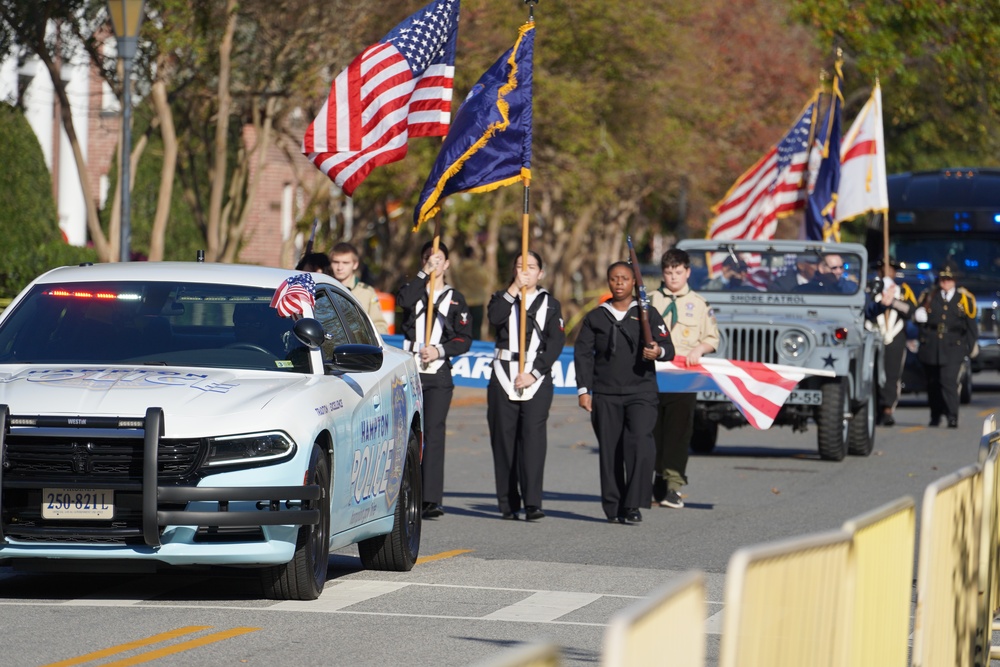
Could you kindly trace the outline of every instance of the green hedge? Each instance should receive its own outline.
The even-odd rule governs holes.
[[[96,253],[92,249],[76,247],[65,244],[58,226],[57,208],[52,194],[52,182],[40,145],[29,124],[20,110],[6,103],[0,103],[0,164],[7,168],[0,169],[0,236],[3,240],[0,251],[0,299],[13,297],[34,277],[56,266],[96,260]]]

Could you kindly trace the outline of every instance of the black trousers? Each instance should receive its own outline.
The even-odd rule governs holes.
[[[689,458],[689,447],[693,432],[695,406],[697,393],[659,393],[658,398],[658,412],[655,430],[656,454],[655,472],[662,474],[668,480],[668,488],[675,491],[687,483],[686,470]]]
[[[924,367],[926,375],[928,398],[932,422],[936,422],[943,416],[949,420],[958,418],[960,397],[959,376],[963,360],[957,360],[938,365],[925,364]]]
[[[491,381],[488,386],[487,397],[487,415],[493,456],[498,506],[501,513],[519,511],[522,506],[542,507],[544,467],[547,449],[547,421],[553,398],[553,384],[550,376],[544,376],[535,395],[528,401],[511,401],[498,381]]]
[[[443,497],[446,429],[446,421],[452,399],[454,388],[449,368],[445,366],[435,375],[424,374],[420,376],[423,389],[424,427],[424,445],[421,466],[424,503],[442,504]]]
[[[883,361],[885,376],[884,385],[879,389],[878,400],[880,412],[887,410],[894,410],[898,402],[900,388],[900,384],[906,357],[906,337],[902,331],[884,348]]]
[[[657,414],[657,394],[650,392],[627,395],[593,394],[591,420],[598,441],[602,508],[608,518],[623,516],[627,509],[649,507],[652,493],[652,469],[655,457],[655,447],[653,435]]]

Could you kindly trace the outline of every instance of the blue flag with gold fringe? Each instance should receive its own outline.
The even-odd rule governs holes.
[[[521,26],[517,42],[479,80],[471,90],[456,115],[420,196],[415,212],[415,232],[424,221],[434,217],[446,196],[462,192],[486,192],[521,181],[530,182],[532,131],[532,66],[534,35],[534,22]]]
[[[808,197],[804,220],[803,238],[810,240],[830,240],[839,241],[839,225],[834,222],[840,175],[841,111],[843,101],[840,85],[842,77],[838,61],[832,87],[829,96],[829,107],[817,130],[814,145],[811,151],[808,172]],[[827,97],[826,92],[820,97]]]

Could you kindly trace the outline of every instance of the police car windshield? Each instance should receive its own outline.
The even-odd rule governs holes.
[[[309,372],[308,352],[291,334],[291,320],[280,318],[270,304],[273,290],[235,285],[125,281],[121,282],[36,285],[0,327],[0,363],[49,364],[112,364],[214,367],[287,372]]]
[[[709,276],[699,285],[691,285],[696,289],[706,292],[752,292],[788,294],[852,295],[862,289],[863,281],[861,256],[850,253],[820,253],[810,252],[713,253],[708,256]]]

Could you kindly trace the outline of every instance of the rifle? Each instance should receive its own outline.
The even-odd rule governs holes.
[[[640,317],[640,325],[645,347],[652,347],[654,343],[650,325],[648,311],[650,303],[646,293],[637,256],[630,236],[627,236],[627,242],[629,250],[629,263],[633,270],[636,286],[636,297],[639,305]]]
[[[303,259],[307,256],[313,252],[314,241],[319,223],[318,217],[316,217],[313,222],[310,236],[308,241],[305,247],[302,257]]]

